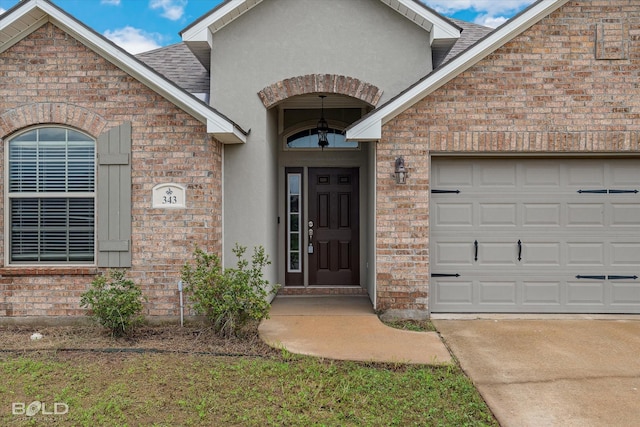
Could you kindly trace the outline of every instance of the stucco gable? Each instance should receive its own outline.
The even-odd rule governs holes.
[[[180,33],[183,40],[194,53],[205,67],[209,67],[210,58],[211,36],[237,19],[265,0],[226,0],[217,7],[191,24]],[[429,42],[432,48],[442,48],[446,49],[454,44],[460,37],[462,29],[454,22],[444,17],[417,0],[379,0],[414,24],[419,26],[430,34]]]
[[[243,130],[229,119],[194,96],[184,90],[113,43],[80,22],[47,0],[26,0],[18,4],[0,17],[0,53],[5,51],[48,22],[63,30],[92,50],[135,78],[201,122],[207,125],[207,131],[221,141],[225,143],[240,143],[246,141],[247,132]]]
[[[376,141],[381,138],[383,125],[425,97],[453,79],[489,55],[568,2],[568,0],[539,0],[519,14],[454,57],[391,100],[374,110],[346,129],[347,140],[368,141]]]

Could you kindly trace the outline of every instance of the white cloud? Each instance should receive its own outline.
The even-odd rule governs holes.
[[[0,8],[0,15],[6,12],[6,9]]]
[[[103,4],[109,5],[118,6],[121,4],[121,0],[101,0],[100,3]]]
[[[498,27],[508,20],[508,18],[501,16],[498,17],[486,15],[479,15],[474,21],[474,23],[488,27],[492,28],[496,28]]]
[[[123,28],[112,30],[107,30],[104,32],[104,36],[126,50],[131,54],[135,54],[155,49],[161,47],[160,41],[161,43],[162,36],[156,33],[148,33],[142,30],[128,26]]]
[[[187,1],[185,0],[150,0],[149,7],[154,10],[156,9],[160,9],[164,12],[160,15],[170,20],[176,21],[182,18],[184,14]]]

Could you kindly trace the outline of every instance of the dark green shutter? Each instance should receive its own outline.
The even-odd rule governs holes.
[[[98,137],[98,175],[97,190],[98,258],[97,263],[99,267],[131,267],[131,230],[132,226],[131,177],[131,123],[127,122],[110,130]]]

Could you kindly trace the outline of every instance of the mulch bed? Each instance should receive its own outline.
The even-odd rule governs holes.
[[[178,325],[140,326],[128,337],[115,338],[106,329],[96,326],[47,326],[43,327],[16,325],[0,325],[0,352],[9,353],[44,351],[74,352],[79,351],[91,352],[152,353],[199,353],[226,356],[243,356],[266,357],[277,355],[279,351],[268,346],[259,338],[256,324],[247,327],[239,338],[222,338],[215,334],[212,328],[201,324],[182,327]],[[32,340],[31,335],[37,332],[44,336],[39,340]]]

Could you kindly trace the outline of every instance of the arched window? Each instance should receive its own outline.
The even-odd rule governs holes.
[[[95,140],[85,134],[69,128],[51,126],[33,128],[8,140],[7,171],[8,183],[7,187],[8,205],[6,212],[9,248],[8,261],[13,264],[91,264],[95,262],[95,237],[96,169]]]
[[[285,141],[287,149],[321,149],[318,145],[318,132],[316,127],[314,127],[293,133],[286,137]],[[333,149],[337,148],[342,149],[355,149],[359,148],[359,143],[356,141],[347,141],[342,130],[334,128],[329,128],[327,136],[329,144],[325,149]]]

